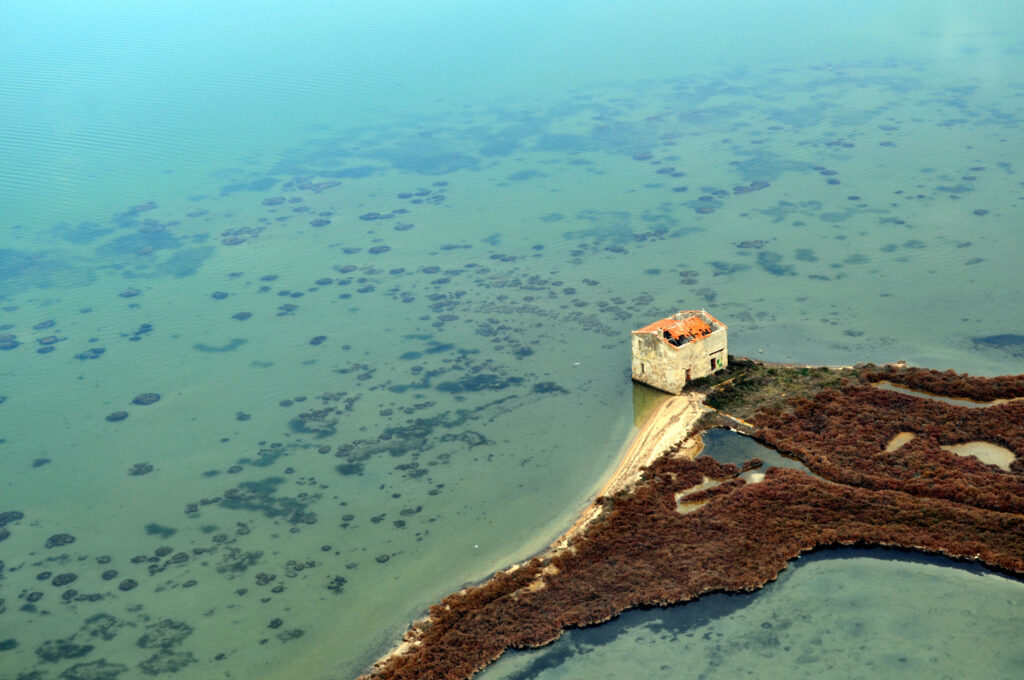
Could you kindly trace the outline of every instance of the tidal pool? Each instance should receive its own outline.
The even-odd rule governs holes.
[[[720,463],[729,463],[740,466],[746,461],[757,458],[763,463],[761,468],[742,473],[750,481],[760,481],[768,468],[775,467],[794,469],[815,476],[803,463],[762,444],[752,438],[727,429],[716,428],[702,434],[704,447],[700,455],[710,456]]]

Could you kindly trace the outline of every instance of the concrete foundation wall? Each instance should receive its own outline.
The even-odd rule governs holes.
[[[672,394],[679,394],[688,382],[709,375],[726,367],[728,362],[727,337],[725,328],[720,328],[701,340],[677,347],[670,344],[657,333],[632,333],[632,375],[633,379]],[[712,369],[712,359],[716,361]]]

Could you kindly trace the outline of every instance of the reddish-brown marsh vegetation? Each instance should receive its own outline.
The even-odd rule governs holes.
[[[910,368],[890,365],[882,367],[870,366],[861,369],[861,377],[868,382],[890,381],[911,389],[951,397],[956,397],[983,402],[1024,397],[1024,375],[993,377],[995,378],[973,377],[966,374],[959,374],[951,370],[943,371],[921,368]]]
[[[1020,457],[1024,451],[1024,401],[974,410],[871,388],[865,382],[881,379],[938,393],[984,399],[1016,397],[1022,377],[983,379],[958,376],[936,379],[915,369],[885,371],[884,379],[873,376],[884,369],[868,367],[844,379],[842,384],[756,414],[757,437],[802,461],[824,480],[793,470],[771,468],[762,482],[752,485],[737,477],[739,469],[704,457],[693,461],[666,454],[649,466],[631,494],[601,499],[605,512],[569,549],[549,554],[443,600],[406,635],[416,643],[380,664],[371,674],[384,678],[467,678],[512,647],[533,647],[552,642],[565,628],[600,623],[633,606],[679,604],[713,591],[751,591],[774,579],[792,557],[821,546],[852,544],[904,547],[979,561],[1013,573],[1024,574],[1024,490]],[[1018,454],[1010,473],[941,450],[938,445],[973,440],[997,442]],[[728,482],[687,496],[687,502],[708,501],[698,511],[684,515],[676,511],[676,494],[700,484],[706,477]],[[891,436],[903,430],[918,434],[912,442],[889,454],[884,449]],[[940,381],[959,384],[961,392],[941,392]]]

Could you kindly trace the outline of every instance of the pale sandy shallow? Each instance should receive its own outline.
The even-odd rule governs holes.
[[[695,425],[707,409],[703,403],[705,394],[691,393],[666,398],[648,417],[626,450],[619,464],[595,497],[578,518],[540,557],[549,557],[563,550],[571,549],[572,540],[583,532],[587,526],[600,516],[603,506],[596,502],[597,498],[616,494],[633,486],[640,477],[641,468],[650,464],[669,448],[681,443],[677,455],[693,459],[702,451],[702,445],[699,437],[690,437]],[[384,666],[389,659],[400,656],[421,644],[420,632],[431,619],[427,616],[415,623],[405,634],[402,641],[386,655],[374,663],[372,672]],[[529,588],[536,589],[544,587],[543,576]],[[524,562],[511,565],[506,571],[510,573],[520,568]]]
[[[945,445],[940,448],[957,455],[965,457],[974,457],[986,464],[995,465],[1006,471],[1010,471],[1010,466],[1016,457],[1012,451],[1004,447],[986,441],[975,441],[958,444]],[[900,432],[891,439],[885,448],[885,452],[895,452],[915,438],[916,434],[908,432]]]
[[[888,443],[885,449],[886,452],[894,452],[915,438],[916,434],[909,432],[900,432],[895,435]]]
[[[983,463],[995,465],[1004,470],[1009,472],[1011,463],[1015,460],[1015,454],[1010,450],[998,445],[982,441],[974,441],[965,443],[941,446],[943,449],[964,457],[973,456]]]

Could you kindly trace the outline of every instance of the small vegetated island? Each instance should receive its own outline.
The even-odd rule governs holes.
[[[555,641],[566,628],[600,624],[633,607],[680,604],[708,593],[753,591],[773,580],[792,558],[817,548],[846,545],[898,547],[974,561],[1017,575],[1024,574],[1024,375],[985,378],[897,365],[830,368],[771,364],[731,356],[710,375],[689,381],[679,396],[670,397],[648,420],[622,467],[580,520],[545,552],[445,598],[407,631],[401,644],[374,665],[366,678],[469,678],[511,648],[535,648]],[[700,432],[717,427],[730,427],[802,462],[811,473],[776,466],[757,473],[762,464],[757,458],[736,466],[700,456]]]

